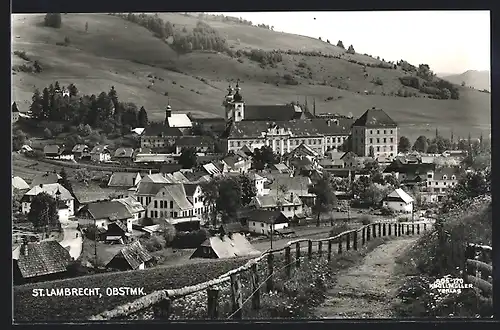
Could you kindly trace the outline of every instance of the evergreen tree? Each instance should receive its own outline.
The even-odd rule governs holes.
[[[42,98],[38,89],[36,89],[32,97],[32,103],[30,107],[31,116],[35,119],[40,120],[42,120],[44,115],[43,111],[43,107]]]
[[[345,48],[342,41],[340,39],[337,44],[337,47],[339,47],[343,49],[345,49]]]
[[[138,123],[139,127],[145,128],[148,124],[148,118],[147,113],[144,107],[142,106],[139,111],[138,116]]]
[[[44,119],[48,119],[51,118],[51,113],[52,111],[50,101],[50,96],[48,88],[44,88],[42,94],[42,110]]]
[[[353,45],[350,45],[347,51],[347,53],[351,54],[355,54],[355,51]]]
[[[56,81],[54,87],[55,91],[60,91],[61,89],[58,81]]]
[[[72,83],[68,86],[68,90],[70,94],[70,96],[74,97],[75,96],[78,94],[78,90],[76,86]]]

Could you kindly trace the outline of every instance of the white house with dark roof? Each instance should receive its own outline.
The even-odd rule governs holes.
[[[197,248],[190,258],[209,258],[214,259],[231,258],[249,256],[257,256],[261,254],[261,252],[255,249],[249,241],[242,235],[238,233],[223,235],[217,235],[210,237]]]
[[[245,216],[248,227],[249,232],[264,235],[271,235],[271,230],[278,231],[278,232],[288,227],[289,227],[289,219],[281,211],[264,209],[254,209],[246,213]]]
[[[382,200],[383,206],[394,211],[398,213],[404,213],[408,214],[413,212],[414,203],[414,199],[403,190],[399,188],[393,191],[389,194]]]
[[[76,159],[80,159],[90,157],[90,149],[87,145],[83,144],[78,144],[73,147],[72,152],[74,156]]]
[[[44,192],[48,194],[57,200],[64,203],[68,208],[68,212],[69,216],[74,215],[74,198],[68,190],[59,183],[53,183],[49,184],[43,184],[35,186],[25,193],[21,200],[21,209],[23,214],[28,214],[30,211],[31,203],[34,197],[39,194]]]
[[[352,124],[352,144],[353,152],[360,156],[371,156],[375,158],[381,157],[393,159],[398,153],[398,125],[393,119],[389,117],[385,111],[381,109],[372,108],[367,111]]]
[[[121,249],[106,265],[106,268],[118,270],[122,271],[133,270],[142,270],[146,268],[148,264],[154,257],[143,247],[139,241],[135,241]]]
[[[252,163],[250,158],[241,156],[233,153],[228,155],[221,160],[221,161],[227,168],[229,172],[245,173],[249,171],[251,167]]]
[[[205,136],[182,136],[177,138],[175,144],[175,150],[176,154],[180,154],[184,148],[190,148],[194,149],[198,153],[206,153],[212,151],[214,148],[214,142],[211,137]]]
[[[196,183],[183,183],[184,187],[188,201],[193,205],[194,211],[194,215],[198,216],[199,218],[203,219],[205,215],[209,212],[209,207],[205,205],[204,201],[204,197],[202,189],[200,185]]]
[[[87,204],[77,212],[76,217],[81,226],[95,225],[99,228],[103,228],[107,230],[110,223],[119,221],[126,226],[128,232],[132,232],[132,225],[134,217],[124,203],[115,200],[111,201],[100,201]]]
[[[440,168],[436,168],[435,170],[431,170],[427,172],[426,186],[423,194],[422,195],[422,202],[427,203],[432,203],[439,202],[446,196],[447,190],[453,187],[458,183],[459,171],[458,167],[444,167]]]
[[[296,195],[292,193],[288,193],[284,194],[279,192],[276,194],[270,194],[262,196],[255,196],[249,204],[250,207],[254,207],[259,209],[270,210],[280,210],[288,219],[292,219],[295,216],[301,216],[303,213],[303,204],[300,198]]]
[[[139,172],[114,172],[110,177],[109,181],[108,182],[108,187],[116,187],[129,188],[134,187],[138,185],[142,178]]]
[[[90,156],[92,161],[95,162],[105,162],[110,160],[111,158],[111,154],[109,150],[107,145],[96,145],[90,152]]]
[[[188,199],[183,184],[146,182],[142,181],[141,180],[135,193],[136,198],[143,206],[146,210],[146,217],[155,219],[164,218],[170,219],[183,218],[195,218],[194,207]]]
[[[116,199],[113,200],[123,204],[133,216],[133,222],[135,222],[138,220],[145,218],[146,214],[146,210],[145,209],[140,202],[137,201],[134,197],[131,196],[122,198]]]
[[[63,144],[62,146],[56,145],[46,145],[43,150],[45,157],[51,159],[70,160],[74,160],[74,156],[72,152],[70,150],[66,150]]]

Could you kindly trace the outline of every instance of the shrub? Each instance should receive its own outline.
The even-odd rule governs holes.
[[[165,239],[161,236],[157,235],[153,235],[147,239],[143,240],[142,245],[150,252],[155,252],[161,250],[165,247],[166,243]]]
[[[365,214],[360,217],[360,220],[363,225],[367,225],[372,223],[372,220],[370,216]]]
[[[12,52],[17,56],[24,60],[29,62],[30,60],[30,59],[26,53],[25,51],[16,51]]]
[[[84,233],[85,237],[91,240],[96,240],[97,238],[98,229],[97,226],[92,224],[92,225],[87,226],[84,231]]]
[[[200,229],[200,230],[188,232],[178,232],[172,242],[172,247],[177,248],[197,248],[210,236],[208,231],[205,229]]]
[[[374,78],[371,82],[377,85],[383,85],[383,81],[378,77],[375,77],[377,78]]]
[[[56,136],[60,134],[64,131],[64,125],[62,124],[56,124],[52,129],[52,133]]]
[[[398,222],[400,223],[407,222],[409,220],[407,216],[399,216],[397,219]]]
[[[341,222],[343,223],[334,223],[333,227],[332,228],[329,232],[329,237],[332,237],[340,234],[351,229],[347,223],[345,222]]]
[[[61,14],[59,13],[47,13],[45,16],[44,21],[44,25],[48,27],[59,28],[60,28],[62,23]]]

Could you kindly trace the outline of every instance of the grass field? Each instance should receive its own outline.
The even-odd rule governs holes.
[[[242,92],[247,104],[275,104],[301,100],[307,95],[311,104],[314,97],[316,101],[316,112],[336,112],[358,116],[373,106],[384,108],[400,125],[402,134],[414,139],[421,134],[432,135],[436,127],[448,138],[453,127],[455,137],[466,137],[470,132],[473,137],[490,133],[490,95],[462,87],[460,100],[433,100],[426,98],[403,98],[380,95],[401,88],[398,78],[405,75],[402,71],[367,67],[369,77],[364,79],[362,66],[340,59],[285,54],[276,68],[262,68],[245,57],[242,63],[224,54],[197,52],[178,56],[167,44],[156,38],[144,28],[117,17],[104,14],[63,14],[63,25],[59,30],[40,26],[44,15],[13,15],[13,50],[25,51],[31,60],[39,60],[45,70],[39,74],[17,73],[13,77],[13,97],[22,111],[28,109],[34,87],[41,88],[57,80],[64,85],[74,82],[82,93],[97,94],[115,87],[121,100],[133,102],[146,108],[150,119],[163,120],[167,91],[174,111],[196,113],[208,116],[223,116],[222,102],[229,80],[242,79]],[[206,21],[226,38],[233,49],[252,49],[313,50],[335,55],[341,52],[340,48],[312,38],[277,32],[260,28],[221,22]],[[193,27],[198,20],[193,17],[166,13],[159,16],[179,26]],[[295,86],[285,85],[280,77],[287,73],[295,75],[300,84]],[[379,60],[356,53],[344,57],[373,64]],[[57,46],[66,36],[71,40],[69,46]],[[382,87],[370,82],[376,76],[384,82]],[[150,74],[159,77],[150,88]],[[338,89],[339,84],[348,85],[348,90]],[[373,91],[377,95],[365,95],[364,90]],[[305,68],[297,67],[300,62],[307,63]],[[89,31],[85,32],[85,22],[89,23]]]
[[[95,297],[77,297],[73,296],[61,297],[32,297],[32,290],[42,288],[63,288],[67,287],[74,288],[94,288],[99,287],[103,293],[106,288],[129,286],[136,288],[143,287],[146,295],[156,290],[170,288],[178,288],[203,282],[212,279],[244,264],[249,258],[240,259],[220,260],[212,260],[178,266],[162,266],[141,271],[120,272],[120,277],[115,273],[108,273],[62,280],[14,287],[14,321],[19,322],[64,321],[84,320],[90,316],[133,300],[137,298],[133,296],[107,296],[103,294],[103,298]]]

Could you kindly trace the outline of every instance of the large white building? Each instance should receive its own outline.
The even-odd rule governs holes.
[[[403,190],[398,188],[386,196],[383,200],[383,206],[397,213],[404,213],[409,214],[413,212],[414,199]]]
[[[31,203],[34,197],[39,194],[44,192],[51,196],[60,202],[65,204],[68,209],[68,216],[74,216],[74,198],[68,190],[63,186],[58,183],[53,183],[51,184],[41,184],[33,187],[22,197],[21,202],[21,209],[23,214],[28,214],[30,211]]]
[[[376,159],[381,158],[392,160],[398,153],[398,128],[397,123],[393,120],[381,109],[372,108],[366,111],[361,117],[356,120],[352,126],[352,151],[359,156],[370,156]]]

